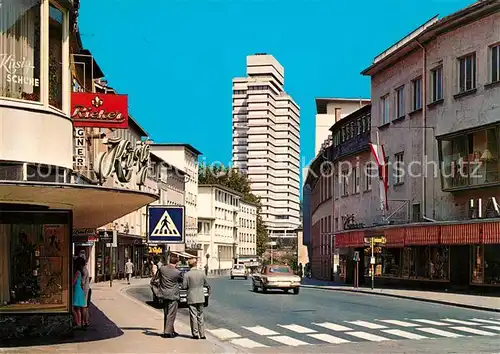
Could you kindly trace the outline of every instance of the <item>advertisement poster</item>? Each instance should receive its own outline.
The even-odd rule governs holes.
[[[50,224],[43,225],[43,241],[40,250],[40,256],[39,258],[41,302],[45,304],[63,304],[63,256],[66,248],[64,244],[65,239],[66,225]]]

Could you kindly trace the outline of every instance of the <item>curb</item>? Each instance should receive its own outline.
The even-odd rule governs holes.
[[[137,299],[128,293],[128,290],[138,288],[144,288],[144,285],[129,285],[124,287],[119,290],[119,294],[125,297],[137,304],[157,314],[159,313],[163,314],[163,311],[161,309],[157,309],[150,306]],[[219,346],[224,349],[225,353],[244,353],[238,348],[234,347],[224,342],[219,340],[207,331],[206,336],[208,342],[215,344]],[[176,320],[180,322],[183,328],[190,332],[190,326],[188,317],[177,313]]]
[[[383,296],[411,300],[438,304],[457,307],[470,309],[489,312],[493,312],[500,313],[500,308],[492,308],[458,303],[441,300],[430,299],[413,296],[393,294],[383,293],[374,293],[370,291],[364,290],[345,289],[333,288],[326,286],[301,285],[301,287],[313,289],[325,290],[356,293],[360,293],[375,296]]]

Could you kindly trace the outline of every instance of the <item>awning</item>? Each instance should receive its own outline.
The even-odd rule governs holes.
[[[26,204],[44,206],[50,209],[73,210],[73,228],[98,228],[157,200],[158,196],[154,194],[144,192],[118,188],[112,188],[92,185],[26,182],[0,181],[0,203],[15,204]]]
[[[441,244],[448,245],[457,245],[480,244],[480,224],[476,223],[472,223],[470,224],[448,225],[441,226]]]
[[[171,251],[170,253],[174,254],[180,257],[187,258],[197,258],[197,257],[188,253],[184,252]]]
[[[438,245],[440,240],[439,241],[440,226],[429,225],[429,226],[408,227],[407,231],[405,243],[408,246],[417,246],[434,245]]]

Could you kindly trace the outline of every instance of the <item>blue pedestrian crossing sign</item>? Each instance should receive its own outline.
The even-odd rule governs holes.
[[[184,207],[172,206],[158,206],[148,206],[147,210],[148,218],[147,232],[148,238],[148,243],[184,243],[185,235],[185,212]]]

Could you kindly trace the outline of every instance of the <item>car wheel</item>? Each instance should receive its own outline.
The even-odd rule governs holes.
[[[233,281],[234,277],[233,276],[230,277]]]
[[[263,293],[267,293],[267,288],[263,286],[262,289]]]
[[[253,290],[254,292],[258,292],[259,288],[257,287],[259,286],[253,285]]]
[[[206,299],[205,297],[204,307],[208,307],[209,303],[209,301],[208,296]]]
[[[293,291],[294,294],[297,295],[299,294],[300,288],[296,287],[298,288],[294,288]]]
[[[289,293],[287,292],[291,289],[283,289],[284,293]]]
[[[243,279],[248,280],[248,277],[247,276]]]

